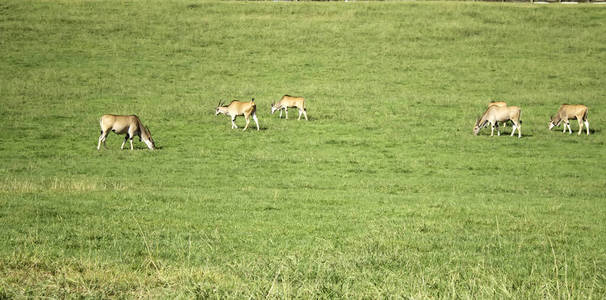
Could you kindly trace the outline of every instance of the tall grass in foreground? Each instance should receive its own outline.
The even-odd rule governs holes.
[[[278,3],[172,1],[5,1],[0,4],[0,251],[0,297],[98,297],[371,298],[396,297],[425,298],[603,298],[606,293],[604,129],[605,115],[603,77],[606,72],[605,10],[594,6],[533,6],[525,4],[451,3]],[[97,151],[98,119],[103,113],[136,114],[149,126],[160,151],[149,152],[141,142],[135,151],[119,151],[122,136],[109,135],[106,150]],[[471,136],[472,124],[491,99],[522,106],[522,138]],[[212,114],[218,101],[254,97],[258,103],[261,132],[231,130],[228,118]],[[546,130],[549,117],[563,103],[585,103],[589,108],[590,136],[572,136]],[[269,104],[285,94],[306,96],[310,121],[281,120],[269,114]]]

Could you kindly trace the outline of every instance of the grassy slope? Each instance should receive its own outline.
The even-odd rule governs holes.
[[[0,4],[0,227],[0,295],[166,296],[171,295],[342,297],[378,297],[392,295],[416,297],[601,297],[606,293],[605,158],[603,128],[605,121],[606,37],[603,33],[606,10],[595,6],[532,6],[524,4],[422,3],[211,3],[190,1],[92,2],[70,1],[60,2],[8,0]],[[138,114],[151,130],[160,150],[119,151],[121,138],[110,134],[107,150],[97,152],[98,118],[102,113]],[[471,126],[488,101],[495,99],[522,106],[523,138],[472,136]],[[547,131],[547,119],[563,102],[588,104],[593,135],[577,137]],[[212,115],[218,100],[257,98],[262,132],[230,130],[228,118]],[[285,93],[307,97],[310,122],[278,119],[268,113],[269,104]]]

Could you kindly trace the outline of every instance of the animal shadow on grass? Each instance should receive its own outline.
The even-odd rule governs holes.
[[[250,125],[244,132],[243,127],[244,126],[242,126],[235,129],[229,129],[235,132],[241,132],[245,133],[250,132],[257,132],[256,126],[251,127]],[[268,130],[268,127],[263,126],[259,126],[259,130],[257,131],[264,131]]]
[[[518,138],[517,131],[516,129],[516,133],[512,136],[509,135],[511,135],[511,131],[501,131],[501,135],[499,136],[497,136],[496,130],[495,129],[494,137],[498,137],[508,136],[513,138],[514,137]],[[522,138],[529,137],[533,137],[533,134],[529,134],[522,131]],[[490,131],[488,131],[488,132],[484,134],[480,133],[479,135],[483,135],[489,137],[490,137]]]
[[[149,152],[158,151],[164,149],[164,147],[162,146],[155,146],[155,148],[154,150],[150,150],[149,148],[144,145],[135,145],[133,150],[132,151],[151,151]],[[116,150],[119,151],[131,151],[130,147],[131,146],[125,146],[124,149],[117,148]]]
[[[559,130],[555,130],[555,127],[552,131],[551,129],[552,132],[557,132],[561,134],[572,135],[577,135],[578,133],[578,129],[577,127],[575,131],[574,127],[572,130],[572,134],[569,134],[569,133],[567,129],[566,132],[562,133],[562,129],[560,128]],[[597,129],[591,128],[589,129],[590,135],[596,134],[599,134],[601,131],[601,129]],[[583,131],[582,130],[581,135],[586,135],[586,131],[584,128]]]
[[[298,117],[291,118],[287,119],[284,118],[286,117],[279,118],[281,117],[275,117],[276,120],[292,121],[307,122],[314,120],[316,118],[314,118],[310,116],[309,115],[307,120],[302,116],[300,120],[297,119]]]

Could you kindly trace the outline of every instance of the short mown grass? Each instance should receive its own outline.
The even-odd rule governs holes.
[[[596,5],[538,6],[527,4],[437,2],[276,3],[272,2],[140,1],[6,1],[0,4],[0,280],[0,298],[27,297],[262,298],[603,298],[606,293],[606,153],[604,149],[606,49],[606,10]],[[106,149],[96,150],[101,114],[137,114],[150,129],[159,149],[152,152],[136,140],[136,151],[119,150],[123,138],[110,134]],[[473,137],[472,125],[491,99],[522,106],[523,138],[490,137],[488,129]],[[231,130],[228,117],[213,115],[218,100],[248,99],[255,97],[262,130]],[[589,107],[590,136],[548,131],[546,124],[562,103],[583,103]],[[269,105],[285,94],[305,96],[310,122],[279,118],[269,113]]]

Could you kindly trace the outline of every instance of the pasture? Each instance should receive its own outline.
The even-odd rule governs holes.
[[[606,7],[580,4],[576,6],[454,2],[311,3],[163,1],[55,1],[7,0],[0,2],[0,297],[199,298],[602,298],[606,296],[606,154],[605,141]],[[151,151],[135,138],[135,151],[119,149],[124,136],[108,135],[106,149],[96,150],[101,114],[136,114],[149,129],[159,150]],[[522,107],[522,139],[506,135],[489,137],[490,128],[473,137],[473,124],[491,99]],[[561,134],[561,127],[548,131],[549,118],[564,103],[588,105],[591,136]],[[228,116],[214,116],[218,101],[248,100],[255,98],[261,130],[232,130]],[[285,94],[305,97],[309,121],[296,121],[296,111],[291,109],[289,121],[270,114],[270,104]],[[245,120],[240,116],[235,122],[242,128]]]

